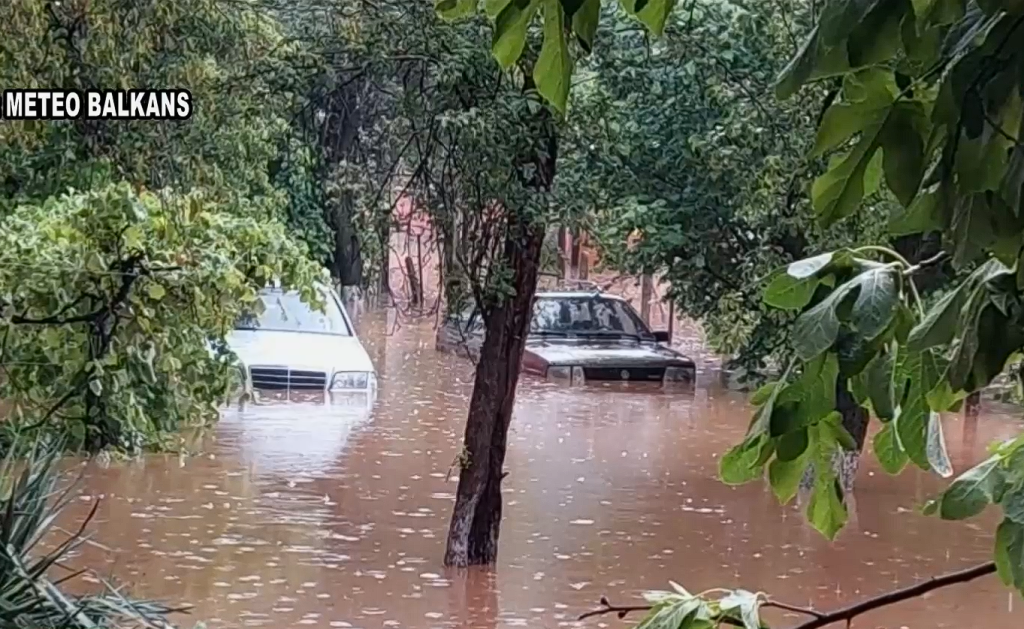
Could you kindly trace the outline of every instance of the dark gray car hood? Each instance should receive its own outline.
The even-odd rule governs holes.
[[[693,361],[674,350],[652,343],[613,342],[586,340],[531,340],[526,344],[526,350],[540,357],[552,365],[573,365],[599,367],[664,367],[669,366],[694,367]]]

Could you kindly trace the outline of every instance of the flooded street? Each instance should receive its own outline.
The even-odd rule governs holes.
[[[492,572],[446,573],[440,565],[456,481],[448,477],[459,448],[473,372],[469,362],[435,352],[431,323],[408,325],[386,336],[383,321],[367,315],[361,334],[381,376],[380,399],[369,418],[347,409],[278,408],[228,412],[201,456],[181,461],[177,456],[153,456],[143,461],[89,469],[82,487],[83,499],[102,496],[95,541],[111,549],[89,548],[88,555],[106,558],[109,574],[134,586],[137,595],[193,604],[192,618],[214,627],[464,627],[473,629],[576,626],[575,618],[607,594],[613,603],[629,604],[641,590],[666,588],[671,578],[693,591],[719,586],[762,590],[787,603],[832,609],[893,588],[990,559],[994,513],[970,523],[950,523],[916,514],[915,507],[945,483],[934,476],[911,470],[894,480],[872,462],[861,469],[850,524],[833,546],[806,525],[796,505],[780,507],[766,486],[730,488],[717,481],[717,457],[740,438],[750,419],[742,396],[704,387],[691,394],[630,393],[593,387],[573,390],[528,379],[521,381],[510,443],[499,566]],[[1020,626],[1024,609],[993,576],[864,616],[853,623],[856,629]],[[974,424],[949,416],[944,429],[957,472],[983,457],[988,442],[1018,433],[1023,424],[1013,417],[988,414]],[[588,627],[625,627],[611,614],[579,624]],[[778,613],[768,618],[781,628],[795,623],[796,617]]]

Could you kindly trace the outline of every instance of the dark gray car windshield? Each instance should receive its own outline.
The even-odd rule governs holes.
[[[535,300],[530,333],[539,334],[610,335],[620,335],[640,337],[652,337],[651,332],[629,305],[621,300],[595,296],[583,296],[579,297],[540,297]]]
[[[264,309],[262,313],[251,312],[242,316],[235,328],[241,330],[254,330],[299,332],[351,336],[351,332],[341,311],[334,299],[329,295],[324,295],[325,303],[324,312],[317,311],[303,301],[297,292],[285,292],[277,290],[264,290],[259,296]]]

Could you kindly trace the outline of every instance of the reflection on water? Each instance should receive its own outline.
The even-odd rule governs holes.
[[[182,462],[176,457],[154,456],[138,462],[88,471],[81,501],[103,496],[97,540],[114,551],[86,550],[109,561],[108,572],[134,585],[138,594],[194,603],[194,616],[214,627],[464,627],[474,629],[575,626],[575,617],[606,594],[615,602],[628,603],[642,589],[661,588],[672,578],[692,590],[741,585],[794,604],[830,608],[990,558],[993,515],[968,523],[946,523],[913,511],[943,481],[915,470],[891,479],[872,464],[862,466],[853,521],[832,546],[805,525],[796,506],[779,506],[768,489],[754,485],[730,489],[716,480],[717,457],[741,436],[750,415],[741,397],[702,388],[690,393],[633,393],[595,388],[576,390],[531,380],[521,384],[510,442],[505,513],[498,570],[444,571],[439,564],[456,481],[445,479],[458,452],[473,369],[459,358],[435,353],[430,326],[404,327],[389,338],[380,333],[384,322],[368,313],[361,322],[368,348],[382,374],[379,399],[371,415],[332,405],[267,406],[228,411],[204,455]],[[1019,626],[1021,612],[994,576],[863,617],[854,628]],[[947,418],[946,433],[958,471],[982,457],[987,442],[1014,434],[1022,426],[1015,418],[989,415],[975,421]],[[585,626],[623,626],[616,618],[591,619]],[[776,615],[784,627],[796,620]]]

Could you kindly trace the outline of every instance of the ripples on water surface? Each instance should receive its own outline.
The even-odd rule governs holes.
[[[750,418],[742,397],[701,389],[691,394],[633,394],[596,389],[570,390],[528,380],[521,383],[510,443],[505,513],[498,570],[448,574],[439,566],[456,481],[446,479],[460,443],[472,373],[468,363],[434,352],[430,325],[404,328],[385,338],[381,322],[367,319],[363,326],[368,348],[383,376],[380,401],[369,419],[343,409],[329,414],[312,407],[227,413],[202,456],[182,462],[176,457],[154,456],[139,462],[88,471],[81,501],[103,496],[96,540],[113,552],[91,547],[83,561],[106,558],[108,573],[133,585],[138,594],[194,604],[193,618],[214,627],[574,627],[577,614],[593,607],[602,594],[625,604],[642,589],[664,588],[670,578],[695,591],[720,585],[763,590],[788,603],[830,608],[990,558],[994,517],[949,524],[913,511],[942,481],[914,470],[892,479],[872,464],[860,472],[853,520],[833,546],[807,527],[795,506],[781,507],[764,486],[725,487],[716,478],[717,456],[738,440]],[[992,577],[862,617],[854,628],[1024,626],[1024,608]],[[991,415],[972,425],[955,416],[946,420],[946,434],[957,471],[982,457],[987,442],[1014,434],[1022,425],[1015,418]],[[611,615],[581,624],[590,627],[627,626]],[[777,627],[793,624],[795,618],[775,617]]]

